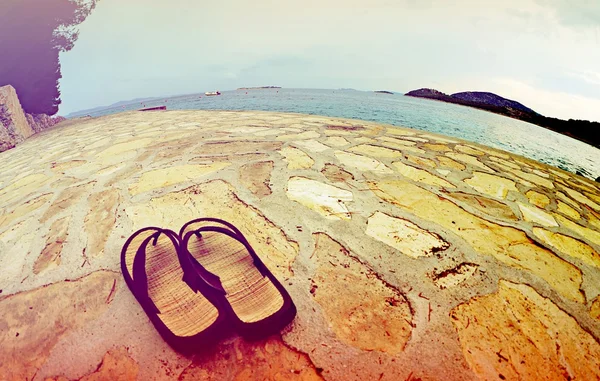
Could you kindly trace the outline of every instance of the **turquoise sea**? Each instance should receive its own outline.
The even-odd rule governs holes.
[[[202,94],[179,96],[98,109],[92,112],[75,113],[70,116],[88,115],[97,116],[161,105],[166,105],[169,110],[188,109],[255,110],[293,112],[366,120],[413,128],[456,137],[512,152],[527,157],[594,179],[600,175],[600,150],[587,144],[532,124],[476,109],[434,101],[409,97],[398,94],[393,95],[353,90],[287,89],[252,89],[244,90],[223,91],[221,96],[208,97]]]

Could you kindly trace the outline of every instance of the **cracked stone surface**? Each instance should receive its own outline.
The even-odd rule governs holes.
[[[542,296],[531,287],[501,280],[498,291],[493,294],[477,298],[456,307],[451,314],[458,333],[466,360],[477,375],[482,379],[524,379],[531,380],[552,379],[583,380],[600,378],[600,345],[595,338],[579,326],[576,320],[562,310],[550,300]]]
[[[390,216],[377,211],[374,215],[370,216],[367,222],[366,234],[388,245],[393,247],[401,253],[413,258],[425,256],[430,256],[437,252],[445,250],[450,245],[438,236],[422,229],[412,222]]]
[[[383,282],[371,271],[350,254],[347,249],[327,235],[320,233],[315,235],[315,249],[312,255],[316,260],[317,268],[311,283],[311,292],[326,314],[335,333],[341,341],[363,350],[397,353],[402,351],[411,334],[412,324],[412,312],[407,300],[398,290]]]
[[[213,111],[169,111],[152,113],[129,113],[68,121],[32,137],[0,157],[0,380],[101,380],[105,379],[206,380],[381,380],[598,379],[600,351],[600,185],[560,169],[477,144],[420,131],[363,121],[282,113]],[[177,231],[188,220],[207,216],[220,217],[235,224],[290,293],[299,311],[295,320],[279,334],[261,341],[246,341],[232,334],[207,353],[185,357],[173,351],[160,337],[125,284],[120,273],[120,250],[127,237],[144,226],[159,226]]]

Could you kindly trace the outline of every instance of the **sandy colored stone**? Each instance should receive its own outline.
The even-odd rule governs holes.
[[[402,156],[402,152],[396,150],[378,146],[366,144],[362,144],[351,148],[348,150],[357,154],[362,154],[370,157],[385,158],[398,158]]]
[[[17,180],[12,182],[4,188],[0,190],[0,200],[6,201],[9,195],[23,196],[27,195],[46,184],[49,182],[49,178],[46,174],[42,173],[35,173],[23,177]]]
[[[369,157],[355,154],[343,151],[335,151],[335,156],[344,166],[353,168],[357,169],[361,171],[367,171],[382,174],[392,174],[393,172],[391,169],[379,161]]]
[[[507,221],[518,221],[517,217],[509,206],[499,201],[482,196],[475,195],[461,192],[448,193],[449,197],[460,202],[462,202],[490,216],[498,218]]]
[[[508,171],[514,174],[518,177],[526,180],[549,189],[554,189],[554,185],[550,180],[534,174],[525,172],[520,170],[514,169],[509,168]]]
[[[388,127],[386,131],[387,134],[397,136],[411,136],[416,135],[416,131],[411,131],[403,128],[395,127]]]
[[[410,306],[404,295],[381,280],[367,267],[354,258],[344,247],[326,234],[320,233],[315,234],[315,248],[311,258],[316,259],[317,267],[312,282],[312,294],[325,313],[338,339],[344,343],[363,350],[386,352],[393,355],[402,352],[411,335],[412,327],[412,314]]]
[[[533,169],[532,171],[533,173],[546,178],[550,178],[550,176],[549,174],[538,169]]]
[[[556,306],[552,301],[539,295],[534,289],[526,285],[516,284],[501,280],[497,293],[472,299],[468,302],[457,306],[451,313],[452,321],[458,333],[463,353],[472,371],[482,380],[591,380],[600,378],[600,344],[578,324],[576,320]]]
[[[43,194],[24,203],[16,205],[16,207],[12,210],[8,208],[4,209],[3,214],[0,214],[0,229],[5,229],[14,221],[29,214],[45,205],[53,196],[53,194]]]
[[[46,243],[40,254],[33,265],[33,273],[37,275],[45,271],[56,267],[60,265],[62,250],[68,236],[68,228],[70,220],[70,215],[57,220],[51,225],[50,230],[46,237]]]
[[[503,152],[496,149],[494,149],[490,147],[483,147],[479,146],[478,149],[487,153],[490,155],[490,159],[499,158],[504,159],[508,159],[511,157],[505,152]]]
[[[590,246],[580,241],[565,235],[558,233],[554,233],[545,229],[533,227],[533,234],[548,245],[556,249],[560,252],[571,257],[576,258],[593,267],[600,268],[600,255]]]
[[[276,138],[277,140],[282,141],[300,140],[305,139],[315,139],[320,137],[320,134],[315,131],[305,131],[300,133],[294,134],[281,135]]]
[[[445,155],[457,161],[459,161],[484,170],[491,172],[496,172],[481,162],[475,157],[470,155],[459,153],[451,152],[447,152]]]
[[[566,218],[558,214],[554,214],[555,219],[557,220],[560,225],[570,230],[581,237],[590,241],[594,244],[600,246],[600,232],[584,227],[578,224],[573,222]]]
[[[433,280],[434,284],[441,289],[445,289],[455,287],[465,282],[474,275],[477,270],[479,266],[475,264],[469,263],[461,263],[461,264],[453,268],[446,270],[434,275]]]
[[[360,137],[356,137],[353,139],[355,143],[371,143],[376,144],[377,142],[378,141],[374,139],[369,137],[361,136]]]
[[[525,221],[532,222],[548,227],[555,227],[559,225],[552,216],[552,215],[537,207],[517,202],[517,204],[522,214]]]
[[[258,210],[239,199],[231,185],[221,180],[216,180],[206,183],[197,185],[126,207],[126,214],[133,224],[131,231],[135,231],[146,226],[161,226],[178,232],[182,225],[190,220],[202,217],[216,217],[234,223],[246,237],[252,246],[270,270],[277,275],[289,276],[291,272],[291,265],[298,253],[297,243],[289,240],[283,231],[269,220]]]
[[[120,194],[118,190],[109,188],[101,192],[91,195],[88,199],[90,207],[84,221],[85,230],[87,235],[86,255],[90,255],[94,257],[99,256],[103,254],[105,245],[114,227],[117,218],[116,214],[117,208],[120,202]]]
[[[218,345],[216,349],[209,355],[194,361],[182,371],[177,378],[180,381],[219,381],[223,380],[244,381],[262,380],[267,381],[291,380],[298,381],[319,381],[323,380],[319,372],[314,366],[308,356],[285,345],[280,338],[272,337],[265,340],[251,342],[238,338]]]
[[[401,162],[393,162],[392,164],[397,171],[403,176],[408,178],[414,181],[419,182],[438,187],[455,188],[453,184],[434,175],[429,173],[425,170],[419,169],[415,167],[407,165]]]
[[[525,193],[528,199],[531,204],[543,209],[544,208],[549,205],[550,201],[549,197],[544,194],[531,190]]]
[[[214,162],[219,162],[240,163],[244,164],[249,162],[265,160],[269,158],[269,155],[264,153],[244,153],[240,154],[232,154],[217,156],[212,155],[206,156],[194,156],[188,160],[188,164],[211,164]]]
[[[567,204],[559,200],[557,200],[557,211],[567,216],[576,221],[580,219],[581,217],[580,213],[578,213],[575,209],[571,207]]]
[[[437,167],[436,163],[432,160],[431,159],[423,158],[419,156],[411,155],[405,155],[406,159],[410,162],[414,164],[419,167],[423,167],[425,166],[433,168]]]
[[[485,153],[481,151],[470,146],[464,145],[457,145],[453,148],[458,151],[464,153],[468,155],[479,156],[483,156]]]
[[[242,135],[253,134],[255,134],[263,131],[270,130],[270,128],[268,127],[262,126],[241,126],[243,127],[238,127],[227,129],[226,131],[230,133]]]
[[[450,137],[434,134],[424,133],[420,133],[419,135],[424,138],[431,140],[435,142],[440,142],[447,143],[456,144],[460,143],[457,140],[449,138]]]
[[[98,381],[111,380],[120,381],[137,380],[139,368],[138,364],[130,357],[126,348],[121,346],[110,350],[104,355],[102,360],[97,367],[95,371],[80,378],[78,378],[78,381]],[[45,381],[70,381],[64,376],[54,376],[56,377],[46,378]]]
[[[596,193],[584,192],[585,196],[594,201],[597,203],[600,203],[600,193]],[[600,192],[599,190],[595,190],[595,192]]]
[[[402,139],[388,137],[383,137],[378,138],[379,140],[375,143],[397,150],[402,153],[411,152],[419,154],[424,154],[426,153],[423,149],[413,146],[417,143],[411,141],[407,141]]]
[[[305,149],[312,152],[320,153],[330,149],[331,148],[315,140],[309,139],[310,140],[298,141],[293,141],[292,144]]]
[[[263,137],[266,136],[277,135],[281,133],[278,129],[266,129],[268,130],[259,131],[254,133],[255,136],[259,136]]]
[[[590,309],[590,313],[591,317],[595,319],[600,320],[600,296],[599,296],[593,301]]]
[[[411,222],[404,219],[393,217],[381,212],[377,212],[368,218],[366,233],[367,235],[396,249],[403,254],[413,258],[426,257],[431,256],[435,253],[442,251],[448,248],[449,244],[436,234],[423,229]]]
[[[88,194],[96,183],[96,181],[92,181],[87,183],[71,186],[64,189],[56,198],[45,212],[40,219],[40,222],[44,223],[65,210],[69,210],[74,205],[78,203],[82,199],[84,195]]]
[[[52,171],[59,173],[65,173],[65,171],[82,165],[88,163],[84,160],[69,160],[71,161],[67,161],[56,163],[56,162],[51,164],[51,167]]]
[[[230,165],[230,163],[222,162],[215,162],[211,164],[192,164],[169,167],[144,172],[137,181],[129,186],[130,195],[134,195],[158,188],[162,188],[180,183],[192,181],[218,171]]]
[[[586,219],[589,225],[599,231],[600,231],[600,213],[593,211],[591,208],[587,207],[587,212]]]
[[[125,152],[130,151],[134,151],[147,146],[151,144],[154,140],[150,138],[133,138],[129,141],[112,145],[101,152],[96,156],[101,159],[106,159],[117,158]]]
[[[498,198],[505,199],[509,191],[518,192],[514,181],[495,175],[479,172],[473,172],[473,177],[464,180],[464,182],[476,190],[487,195]]]
[[[283,157],[284,162],[288,163],[287,168],[292,170],[297,169],[307,169],[311,168],[314,164],[314,160],[308,155],[302,151],[293,147],[287,146],[278,151]]]
[[[451,148],[444,144],[440,144],[426,143],[427,144],[423,144],[423,148],[425,148],[425,149],[437,152],[444,152],[451,151]]]
[[[427,139],[422,138],[414,136],[403,136],[402,139],[418,142],[420,142],[425,143],[430,141]]]
[[[352,192],[310,179],[302,177],[291,177],[288,182],[286,192],[289,199],[297,202],[313,210],[328,219],[350,219],[351,215],[345,203],[353,201],[353,196]]]
[[[462,171],[466,169],[465,165],[464,165],[445,156],[437,156],[437,160],[438,160],[441,166],[460,171]]]
[[[600,205],[597,204],[579,192],[573,189],[565,187],[561,188],[571,197],[575,200],[582,204],[586,205],[598,212],[600,212]]]
[[[269,184],[274,165],[274,161],[260,161],[262,162],[251,163],[243,165],[239,171],[239,177],[241,184],[248,188],[256,197],[261,198],[270,195],[272,192]]]
[[[572,199],[567,196],[562,192],[559,191],[555,193],[557,199],[560,199],[566,203],[570,204],[570,206],[578,206],[578,204]]]
[[[492,256],[506,265],[527,271],[543,279],[566,298],[580,302],[585,302],[580,290],[582,279],[581,271],[576,267],[558,257],[552,252],[538,246],[521,231],[511,227],[506,227],[484,220],[465,211],[457,206],[449,200],[441,199],[436,195],[417,186],[400,180],[389,180],[385,181],[370,181],[369,185],[374,193],[384,200],[400,207],[424,219],[440,225],[461,237],[478,253]]]
[[[203,155],[222,155],[237,154],[261,152],[272,152],[278,150],[282,147],[283,143],[274,141],[266,141],[246,140],[244,141],[220,141],[205,143],[198,147],[195,151]]]
[[[383,137],[379,137],[376,139],[383,142],[392,143],[393,143],[393,146],[398,145],[403,146],[401,147],[408,146],[414,146],[417,144],[413,141],[409,141],[402,138],[391,137],[387,136],[381,136]]]
[[[330,182],[334,182],[346,183],[352,180],[354,180],[354,176],[350,173],[335,165],[334,164],[326,163],[321,172]]]
[[[70,333],[101,315],[108,307],[107,298],[115,288],[121,275],[115,272],[98,271],[79,279],[61,282],[0,298],[0,325],[4,334],[0,335],[0,380],[19,380],[32,379],[37,370],[44,364],[52,349],[62,336]]]
[[[342,147],[349,144],[349,142],[344,138],[340,136],[331,136],[324,140],[324,143],[330,146],[337,147]]]

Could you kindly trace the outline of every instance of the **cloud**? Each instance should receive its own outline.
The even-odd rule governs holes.
[[[588,71],[574,71],[569,73],[569,75],[573,77],[583,81],[590,84],[600,86],[600,72]],[[598,90],[600,94],[600,89],[598,89]]]
[[[596,99],[564,92],[546,90],[534,87],[527,83],[509,78],[494,78],[491,84],[493,91],[507,98],[517,100],[525,105],[546,116],[567,119],[582,119],[596,121],[600,121],[600,99]]]
[[[559,22],[566,26],[585,27],[596,27],[600,28],[600,1],[596,0],[536,0],[539,5],[553,9],[556,17]]]

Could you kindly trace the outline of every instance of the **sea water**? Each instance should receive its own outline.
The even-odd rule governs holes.
[[[165,98],[101,109],[86,113],[93,116],[98,116],[162,105],[166,105],[168,110],[187,110],[192,109],[213,110],[255,110],[291,112],[358,119],[408,127],[455,137],[508,151],[517,154],[594,179],[600,175],[600,150],[590,145],[532,124],[477,109],[430,100],[408,97],[401,94],[388,94],[351,90],[291,89],[250,89],[246,90],[223,91],[221,96],[206,96],[202,93],[197,94]],[[73,116],[83,115],[74,112]]]

